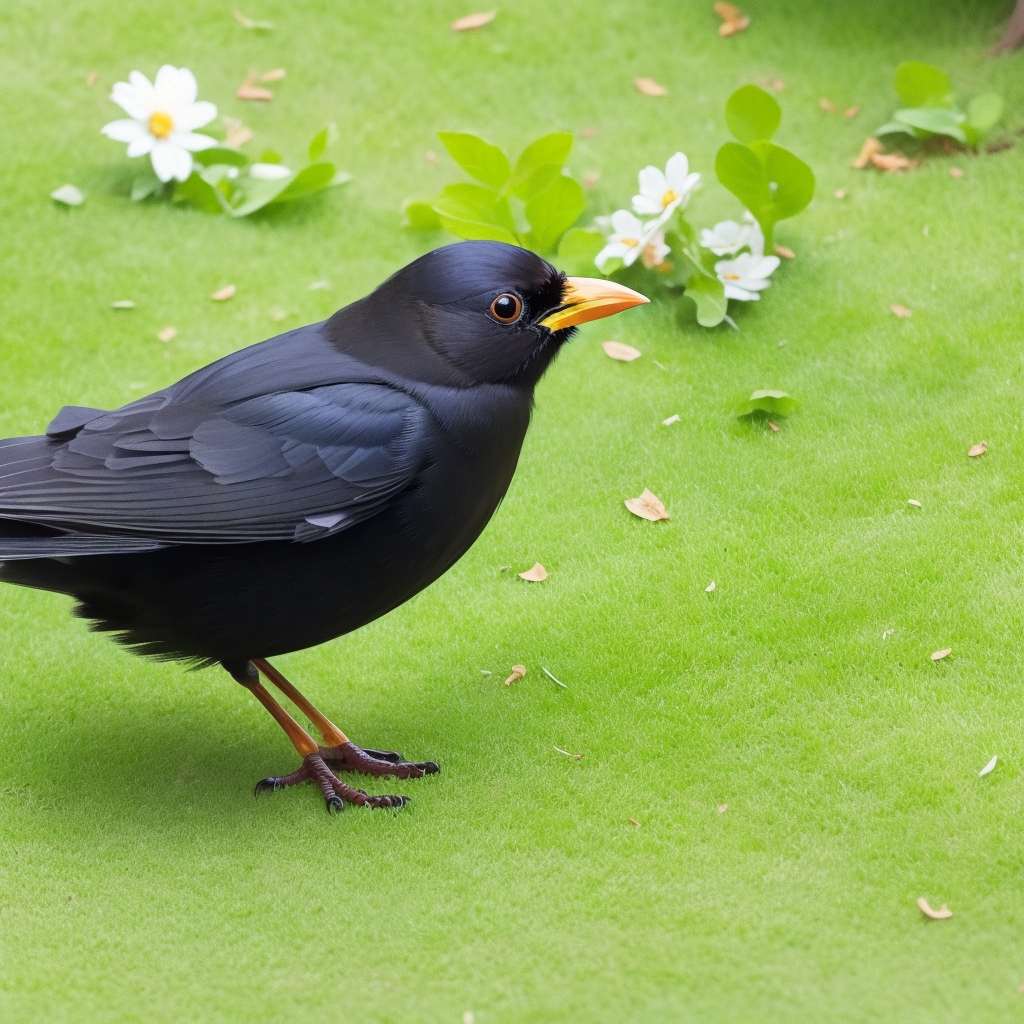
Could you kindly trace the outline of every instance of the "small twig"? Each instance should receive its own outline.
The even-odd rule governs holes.
[[[554,682],[558,685],[563,688],[568,688],[566,684],[563,683],[559,680],[548,670],[542,666],[542,671]]]
[[[556,746],[553,748],[558,752],[577,760],[580,760],[585,756],[581,753],[572,753]]]

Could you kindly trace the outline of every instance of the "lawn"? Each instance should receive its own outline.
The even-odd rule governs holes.
[[[707,181],[689,209],[702,225],[741,212],[712,174],[728,94],[764,76],[783,80],[781,142],[810,163],[819,179],[815,203],[776,234],[794,252],[759,303],[732,310],[739,328],[702,329],[660,302],[584,328],[544,379],[516,481],[483,538],[446,577],[381,622],[278,663],[358,743],[440,761],[442,774],[400,785],[415,801],[399,814],[352,809],[331,818],[310,786],[253,801],[254,781],[297,766],[284,734],[225,672],[143,662],[89,631],[64,597],[0,588],[0,1019],[9,1022],[343,1021],[347,1024],[618,1022],[1016,1021],[1024,1009],[1024,608],[1021,300],[1024,296],[1021,144],[997,154],[937,156],[906,175],[850,169],[862,140],[896,108],[891,74],[907,58],[943,66],[961,93],[1002,92],[1009,110],[998,136],[1017,141],[1024,126],[1024,54],[986,59],[1012,3],[746,1],[751,28],[722,40],[709,2],[517,2],[481,32],[453,34],[447,24],[473,7],[446,2],[252,2],[243,12],[275,22],[274,32],[245,31],[226,4],[37,0],[0,9],[5,90],[0,195],[0,435],[38,433],[62,403],[118,407],[242,346],[330,314],[442,239],[400,231],[400,205],[461,177],[432,132],[475,130],[515,152],[544,131],[576,131],[571,171],[599,175],[586,216],[610,212],[633,195],[638,168],[684,150]],[[281,214],[235,222],[159,202],[129,203],[125,149],[98,134],[119,113],[106,96],[134,67],[151,76],[164,61],[193,69],[204,97],[255,129],[254,154],[273,146],[289,161],[328,120],[340,128],[332,156],[354,181]],[[734,403],[755,388],[783,388],[802,403],[778,434],[734,418]],[[233,98],[247,71],[287,68],[264,106]],[[622,506],[647,486],[667,504],[670,522],[643,522]],[[88,194],[82,208],[60,208],[47,194],[69,181]],[[609,338],[636,346],[644,356],[626,365],[602,354]],[[665,84],[668,97],[644,97],[631,84],[641,74]],[[951,920],[925,921],[917,897],[952,908]],[[861,109],[851,120],[821,110],[819,97]],[[539,584],[515,576],[539,559],[552,575]],[[236,298],[213,304],[208,294],[232,282]],[[529,674],[509,688],[501,680],[520,661]]]

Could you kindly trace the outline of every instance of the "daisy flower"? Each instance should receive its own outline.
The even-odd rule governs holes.
[[[764,257],[748,253],[744,253],[732,259],[719,261],[715,265],[715,270],[719,279],[724,285],[724,293],[726,298],[744,301],[760,300],[759,292],[770,286],[769,277],[780,264],[779,258],[775,256]]]
[[[595,264],[603,273],[605,264],[613,258],[620,258],[625,266],[631,266],[644,251],[657,229],[657,221],[652,221],[645,225],[635,216],[627,210],[619,210],[612,215],[610,223],[612,234],[608,237],[606,245],[595,258]]]
[[[132,158],[149,154],[155,174],[163,183],[172,180],[184,181],[189,177],[193,166],[192,153],[218,145],[214,138],[193,131],[208,124],[216,117],[217,107],[208,101],[196,101],[197,85],[191,70],[164,65],[159,70],[153,83],[138,71],[131,71],[129,83],[119,82],[114,85],[110,99],[121,107],[130,117],[109,122],[100,131],[115,141],[128,143],[127,155]]]
[[[678,207],[685,204],[701,180],[700,173],[689,173],[687,156],[680,151],[669,159],[664,172],[652,165],[645,168],[639,172],[639,194],[633,197],[633,210],[640,215],[658,214],[660,224],[664,224]]]
[[[665,243],[664,231],[657,231],[648,240],[641,253],[641,261],[646,268],[651,269],[665,265],[665,257],[672,251]]]
[[[701,246],[719,256],[734,255],[742,248],[748,247],[754,256],[761,257],[764,253],[764,238],[759,225],[755,222],[742,224],[730,220],[717,223],[713,229],[701,229]]]

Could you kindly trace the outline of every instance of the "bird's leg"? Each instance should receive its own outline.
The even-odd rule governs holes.
[[[340,781],[327,766],[313,737],[282,708],[259,681],[259,673],[250,661],[242,667],[229,669],[236,680],[250,690],[284,730],[303,760],[301,767],[290,775],[263,779],[255,786],[255,795],[307,781],[315,782],[323,795],[329,812],[343,811],[345,802],[372,807],[399,807],[408,801],[408,797],[391,795],[371,796]]]
[[[299,708],[319,730],[327,745],[317,749],[322,760],[335,770],[355,771],[375,776],[393,776],[404,779],[420,777],[438,772],[440,767],[434,761],[408,762],[395,751],[382,751],[359,748],[325,716],[285,677],[265,659],[253,659],[251,663]]]

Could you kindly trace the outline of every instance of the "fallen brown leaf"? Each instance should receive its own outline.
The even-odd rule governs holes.
[[[520,679],[524,678],[527,673],[526,667],[520,664],[517,664],[512,666],[510,675],[504,680],[504,685],[508,686]]]
[[[856,116],[859,111],[859,106],[855,105],[848,108],[843,112],[843,116],[848,119],[851,119]]]
[[[912,311],[906,307],[899,304],[893,304],[890,308],[891,312],[896,316],[900,318],[910,318],[912,315]]]
[[[95,85],[99,80],[99,76],[97,72],[93,72],[88,75],[86,79],[86,83],[87,87],[91,87]]]
[[[572,753],[556,746],[553,748],[558,752],[577,760],[583,759],[584,755],[581,753]]]
[[[756,84],[765,89],[770,87],[779,93],[785,89],[785,85],[784,81],[778,78],[762,77],[754,80]]]
[[[226,130],[226,143],[229,147],[238,148],[243,145],[254,137],[253,131],[247,127],[238,119],[227,116],[221,118]]]
[[[281,68],[268,71],[259,77],[259,81],[263,83],[270,83],[282,80],[286,77],[287,73],[285,69]]]
[[[970,448],[967,455],[972,458],[978,457],[987,453],[988,448],[987,446],[987,442],[981,441]]]
[[[718,806],[717,810],[719,814],[725,813],[728,809],[728,804],[722,804]]]
[[[945,904],[938,910],[933,910],[924,896],[917,899],[917,905],[923,914],[930,919],[935,920],[939,920],[951,918],[953,914]]]
[[[1002,139],[989,144],[985,149],[986,153],[993,154],[1005,151],[1013,148],[1013,142],[1007,139]]]
[[[952,651],[952,648],[947,648],[933,652],[930,657],[932,661],[937,661],[945,659]]]
[[[655,80],[649,77],[639,77],[634,80],[634,84],[638,91],[645,95],[653,97],[662,97],[668,95],[668,89],[660,84]]]
[[[172,326],[169,326],[158,332],[157,337],[162,342],[170,342],[173,338],[177,336],[178,332],[176,328]]]
[[[624,503],[627,509],[635,515],[649,521],[669,520],[670,516],[661,500],[654,495],[649,489],[645,488],[641,495],[636,498],[626,499]]]
[[[853,168],[862,169],[866,168],[871,161],[872,156],[882,152],[883,146],[880,140],[873,136],[869,136],[862,145],[859,155],[852,164]]]
[[[455,31],[466,31],[480,28],[492,22],[496,17],[497,11],[481,12],[464,16],[451,23],[450,28]]]
[[[265,21],[258,21],[247,17],[240,10],[235,10],[232,15],[238,23],[244,28],[248,30],[258,30],[269,31],[274,29],[273,23]]]
[[[546,580],[549,574],[541,563],[536,562],[533,567],[526,571],[519,574],[520,578],[527,581],[534,582],[540,582]]]
[[[719,34],[723,37],[728,37],[748,27],[750,23],[750,17],[744,14],[732,3],[724,2],[716,2],[713,8],[714,12],[721,18],[723,23],[719,28]]]
[[[774,423],[769,420],[768,425],[774,433],[778,433],[781,429]]]
[[[642,354],[640,351],[626,344],[615,341],[609,341],[602,344],[603,351],[611,358],[618,361],[629,362],[639,358]]]
[[[220,289],[211,294],[210,298],[216,301],[225,301],[233,297],[236,293],[236,286],[232,284]]]
[[[634,826],[641,827],[641,823],[633,817],[628,818],[628,822]]]
[[[951,177],[958,178],[963,178],[965,173],[964,170],[958,167],[949,167],[949,173]]]
[[[1024,984],[1021,984],[1018,988],[1018,992],[1024,994]]]
[[[269,101],[273,99],[273,94],[270,90],[260,87],[255,84],[257,77],[255,74],[249,74],[243,82],[241,86],[236,90],[236,97],[242,100],[255,101]]]
[[[908,499],[908,504],[915,507],[919,508],[923,507],[921,502],[915,499]]]
[[[783,258],[791,260],[795,258],[795,254],[793,250],[785,246],[774,244],[774,250],[777,255]]]
[[[425,152],[424,156],[427,162],[433,164],[437,163],[438,157],[436,153],[431,150]]]
[[[913,170],[919,165],[919,161],[909,159],[901,154],[885,154],[875,152],[870,158],[872,164],[879,169],[891,172],[902,170]]]
[[[834,104],[823,96],[818,102],[820,108],[829,113],[837,113],[838,109],[835,104]]]

